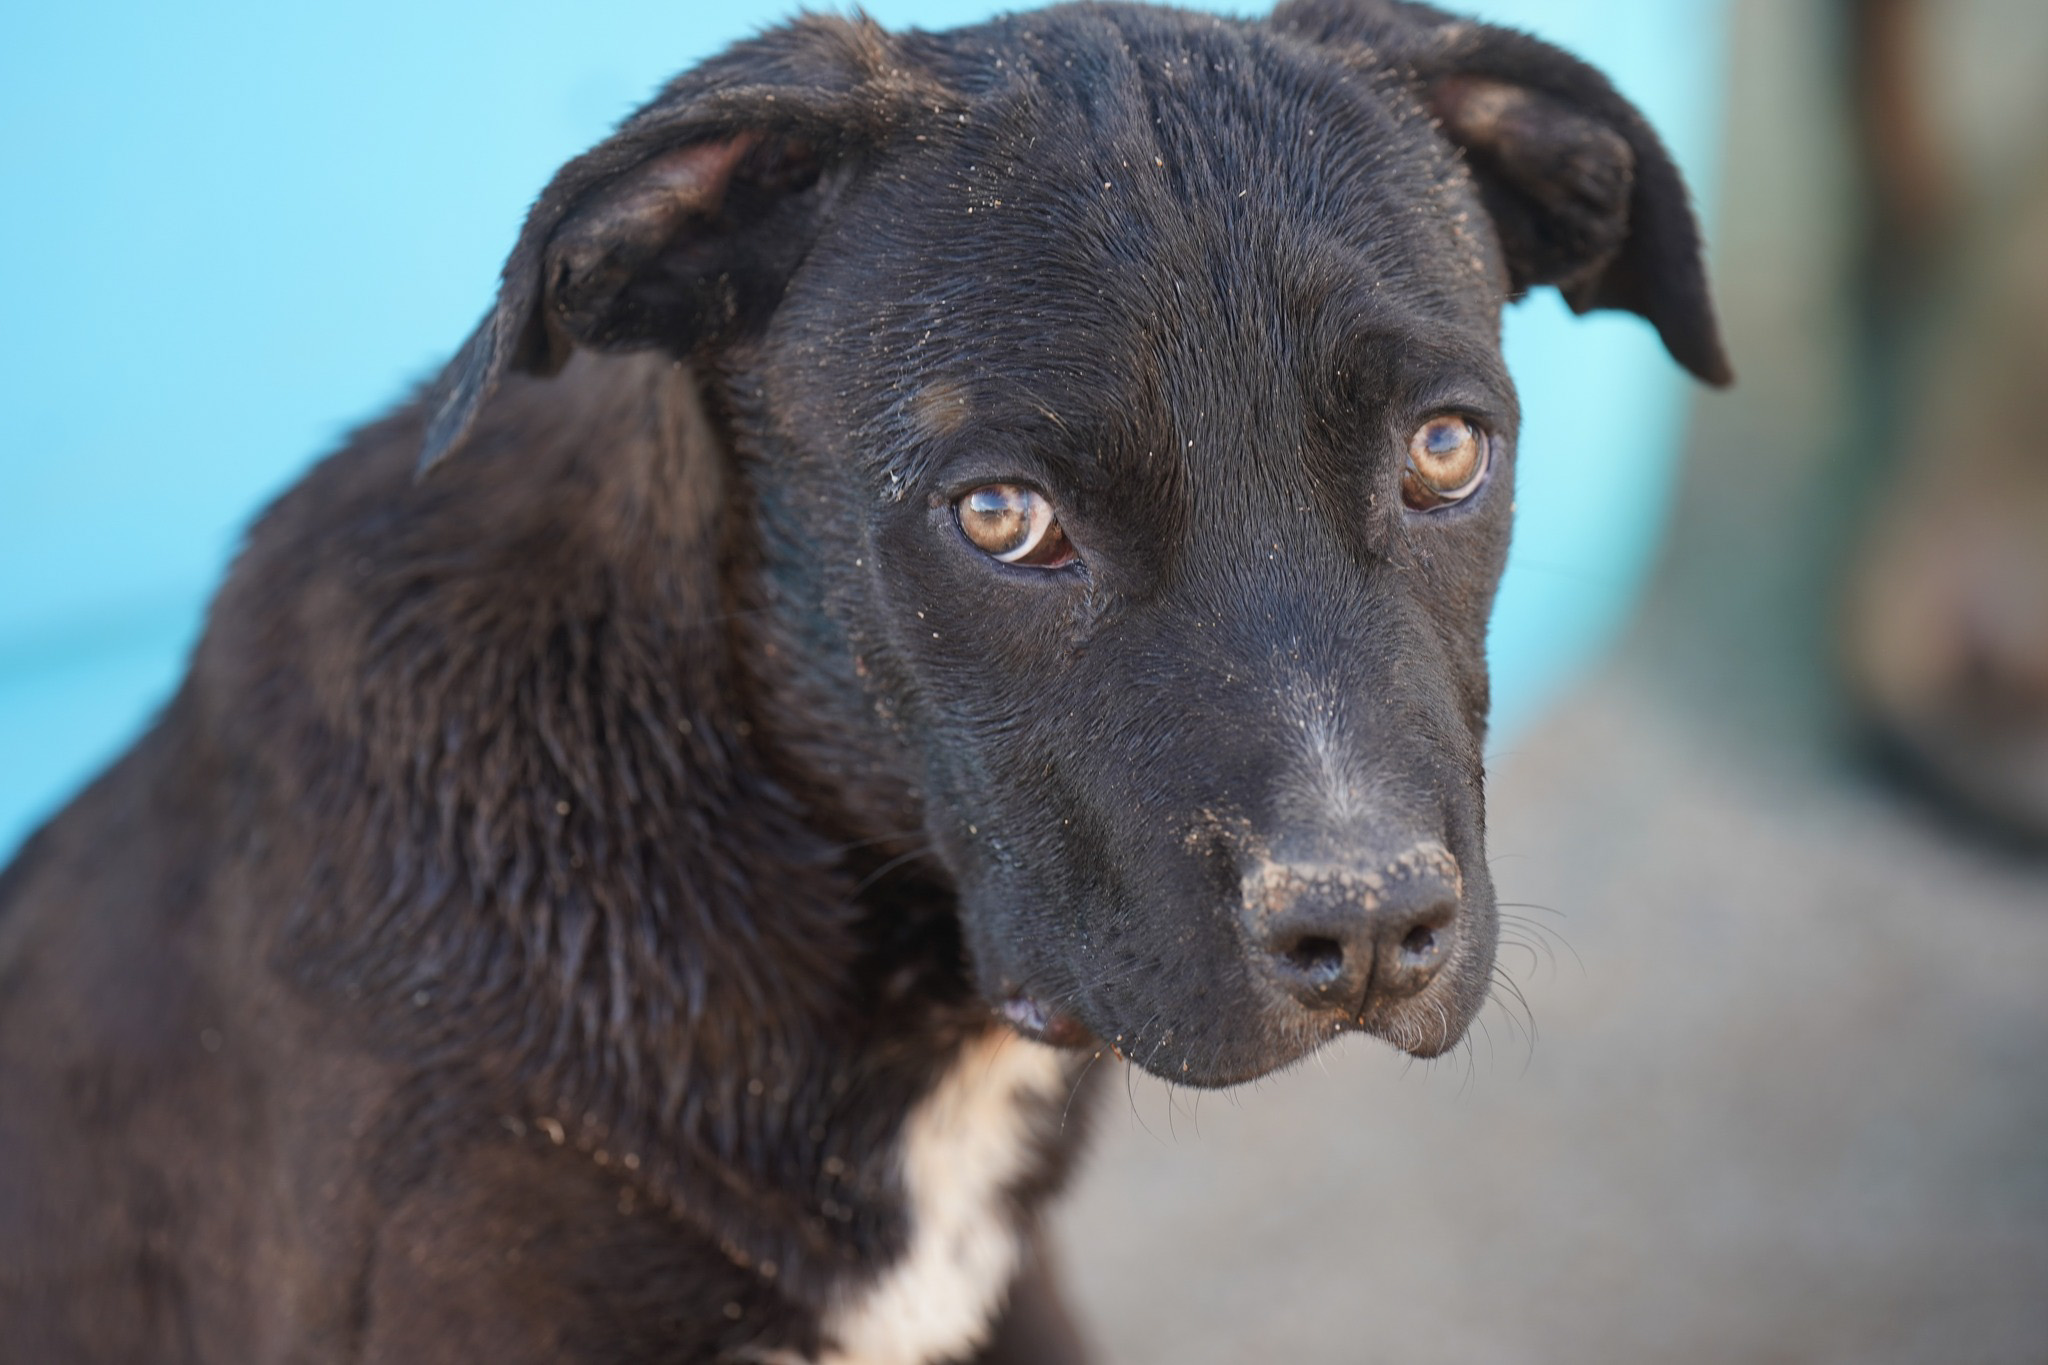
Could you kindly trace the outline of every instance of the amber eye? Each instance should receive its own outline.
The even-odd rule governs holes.
[[[1410,509],[1425,511],[1461,502],[1476,492],[1488,472],[1490,442],[1485,432],[1469,420],[1453,413],[1433,417],[1411,436],[1401,483],[1402,500]]]
[[[1057,567],[1074,559],[1073,549],[1054,515],[1050,502],[1035,490],[1016,484],[993,484],[974,489],[959,499],[955,510],[962,531],[972,544],[1000,562],[1038,567]]]

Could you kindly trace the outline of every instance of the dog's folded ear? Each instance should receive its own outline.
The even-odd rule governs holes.
[[[950,93],[902,58],[890,36],[870,21],[808,16],[744,42],[680,77],[604,142],[564,166],[540,195],[505,266],[497,302],[436,382],[420,465],[423,473],[462,444],[483,405],[509,370],[551,376],[578,347],[599,350],[664,348],[680,357],[761,324],[780,298],[845,176],[908,121],[952,103]]]
[[[1697,227],[1680,174],[1648,122],[1598,71],[1547,43],[1516,31],[1453,18],[1427,6],[1391,0],[1293,0],[1274,11],[1272,26],[1308,41],[1369,49],[1379,61],[1409,73],[1446,136],[1462,149],[1503,247],[1514,292],[1555,284],[1575,311],[1621,308],[1650,320],[1672,356],[1699,378],[1719,386],[1733,381],[1708,292]]]

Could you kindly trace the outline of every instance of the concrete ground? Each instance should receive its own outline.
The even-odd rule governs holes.
[[[1858,767],[1828,669],[1835,571],[1867,473],[1854,450],[1842,133],[1825,79],[1838,55],[1822,4],[1745,0],[1735,50],[1738,99],[1714,236],[1724,309],[1742,387],[1702,404],[1670,553],[1650,608],[1618,658],[1494,768],[1490,843],[1509,919],[1503,961],[1527,1000],[1490,1005],[1467,1051],[1425,1066],[1359,1040],[1248,1091],[1197,1096],[1136,1077],[1103,1108],[1095,1155],[1056,1223],[1076,1297],[1106,1358],[1127,1365],[1241,1362],[1702,1362],[2048,1362],[2048,863],[1974,841]]]

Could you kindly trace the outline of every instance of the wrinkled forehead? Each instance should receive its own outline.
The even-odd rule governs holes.
[[[1021,16],[982,29],[925,38],[968,107],[905,136],[853,192],[840,230],[817,252],[816,268],[846,273],[809,325],[808,349],[830,352],[874,381],[840,397],[871,448],[914,455],[962,425],[1067,439],[1084,430],[1103,454],[1217,437],[1233,442],[1299,425],[1332,393],[1397,395],[1455,373],[1504,389],[1496,342],[1505,275],[1471,184],[1397,74],[1360,69],[1252,26],[1167,12],[1088,10]]]

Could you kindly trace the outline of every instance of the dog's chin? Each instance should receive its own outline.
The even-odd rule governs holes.
[[[1370,1005],[1363,1015],[1309,1010],[1285,1001],[1272,1001],[1236,1027],[1166,1028],[1148,1032],[1119,1027],[1027,993],[1012,994],[1000,1003],[997,1011],[1014,1032],[1038,1042],[1061,1048],[1106,1050],[1165,1081],[1200,1088],[1225,1088],[1251,1082],[1294,1066],[1328,1042],[1347,1034],[1362,1034],[1379,1039],[1418,1059],[1442,1056],[1462,1040],[1480,1003],[1458,1001],[1452,992],[1425,991],[1408,999]]]
[[[997,1007],[998,1014],[1019,1035],[1036,1042],[1059,1048],[1077,1049],[1101,1047],[1099,1039],[1077,1015],[1046,1003],[1036,996],[1018,992],[1004,999]]]

